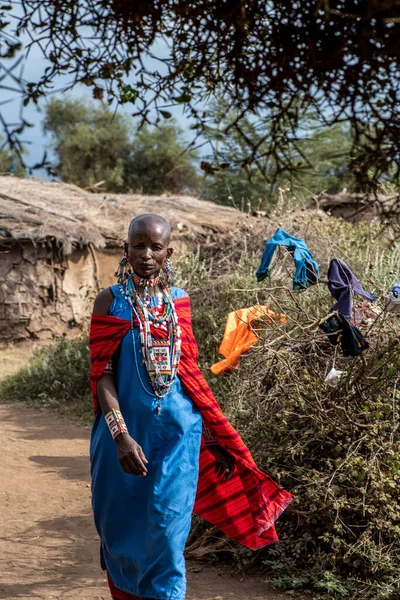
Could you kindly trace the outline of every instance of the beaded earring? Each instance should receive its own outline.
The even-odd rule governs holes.
[[[170,286],[172,285],[175,272],[172,264],[172,260],[173,248],[168,251],[167,257],[162,267],[163,277],[164,280],[167,285]]]
[[[119,265],[118,269],[115,275],[117,278],[119,284],[125,283],[127,279],[132,272],[131,266],[130,266],[128,258],[128,246],[126,242],[123,243],[124,253]]]

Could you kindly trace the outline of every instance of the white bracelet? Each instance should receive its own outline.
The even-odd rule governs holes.
[[[115,409],[111,409],[105,416],[106,421],[109,429],[114,440],[120,433],[128,433],[127,427],[123,417],[120,411]]]

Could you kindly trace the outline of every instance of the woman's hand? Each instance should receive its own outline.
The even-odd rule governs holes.
[[[117,446],[118,458],[121,467],[125,473],[140,476],[144,476],[148,473],[145,464],[149,463],[148,462],[140,445],[127,433],[121,433],[114,439]]]
[[[207,450],[213,455],[216,460],[216,464],[215,471],[218,477],[225,481],[229,480],[232,476],[235,468],[235,458],[219,445],[216,444],[207,446]]]

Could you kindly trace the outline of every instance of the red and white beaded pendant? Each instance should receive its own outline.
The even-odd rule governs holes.
[[[154,280],[143,280],[131,275],[127,278],[126,289],[126,297],[132,308],[132,316],[136,316],[139,323],[139,336],[143,358],[154,395],[160,399],[167,395],[176,378],[181,355],[181,331],[170,290],[162,280],[158,278]],[[157,286],[160,290],[161,296],[156,307],[152,308],[150,304],[149,288]],[[167,338],[161,343],[153,338],[151,330],[151,325],[156,328],[167,329]],[[138,370],[139,378],[144,389],[148,392],[140,376],[140,371]],[[138,288],[143,290],[143,296],[139,295]],[[146,283],[145,287],[141,286],[142,282]],[[133,318],[132,320],[132,335],[133,333]],[[159,403],[159,412],[162,407]]]

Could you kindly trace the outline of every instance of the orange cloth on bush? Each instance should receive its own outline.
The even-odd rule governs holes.
[[[282,324],[288,320],[284,314],[278,314],[274,312],[266,306],[254,305],[255,306],[234,311],[228,314],[224,335],[218,352],[225,358],[211,366],[211,371],[217,375],[225,371],[235,368],[239,362],[240,356],[249,350],[259,339],[254,330],[252,325],[254,321],[259,320],[268,322],[277,321]]]

